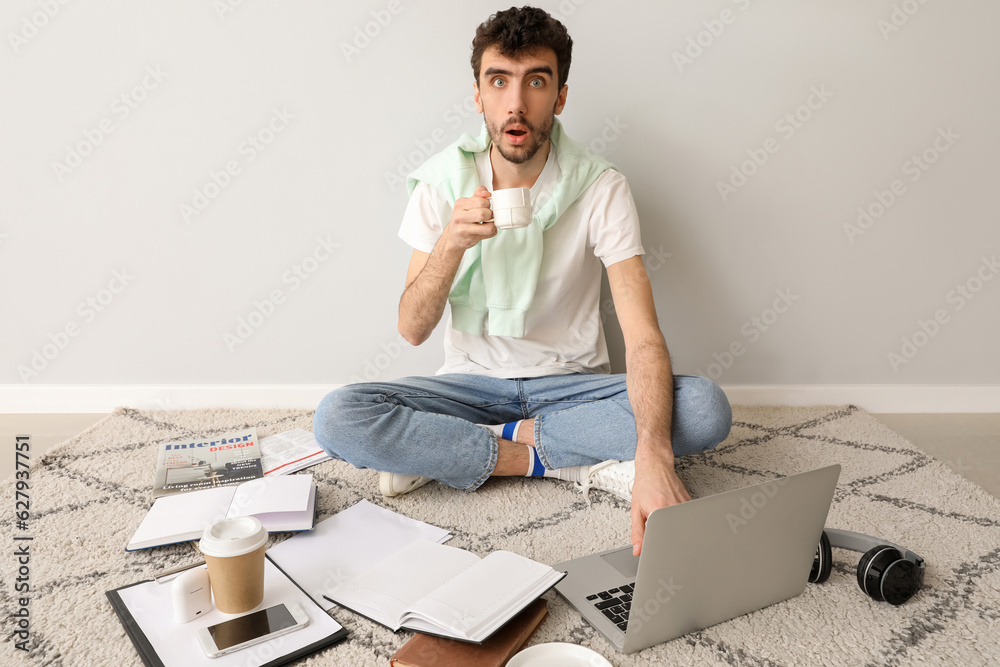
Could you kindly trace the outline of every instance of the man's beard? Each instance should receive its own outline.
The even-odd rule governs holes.
[[[531,160],[537,153],[549,140],[554,122],[554,113],[541,128],[537,128],[524,118],[515,118],[505,122],[503,127],[499,128],[487,119],[486,123],[489,136],[503,158],[514,164],[522,164]],[[505,127],[518,124],[527,127],[530,132],[531,141],[519,146],[506,146],[499,140],[505,138]]]

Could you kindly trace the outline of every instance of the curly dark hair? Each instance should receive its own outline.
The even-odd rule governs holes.
[[[558,72],[558,87],[560,91],[567,80],[570,67],[572,50],[572,40],[563,24],[542,9],[527,6],[519,8],[514,7],[496,13],[478,27],[472,45],[471,65],[478,83],[483,53],[488,48],[495,45],[499,50],[501,55],[507,58],[516,58],[518,54],[532,51],[539,48],[551,48],[556,53]]]

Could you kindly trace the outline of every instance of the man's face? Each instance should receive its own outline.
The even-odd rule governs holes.
[[[475,100],[478,112],[483,113],[490,137],[503,158],[515,164],[521,164],[530,160],[548,141],[555,116],[562,111],[566,101],[567,85],[559,91],[557,79],[557,60],[554,50],[546,48],[524,53],[513,60],[500,55],[496,47],[489,47],[483,53],[479,78],[475,85]]]

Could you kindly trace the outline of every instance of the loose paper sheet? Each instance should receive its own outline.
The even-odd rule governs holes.
[[[423,540],[439,543],[447,541],[452,536],[446,530],[409,518],[363,500],[353,506],[318,523],[313,531],[301,533],[269,549],[267,554],[326,611],[337,606],[323,597],[338,586],[412,543]]]

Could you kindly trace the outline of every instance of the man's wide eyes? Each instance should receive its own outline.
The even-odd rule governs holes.
[[[544,84],[544,80],[540,78],[535,78],[537,79],[533,79],[529,82],[529,86],[535,88],[541,88]],[[505,87],[507,83],[503,78],[497,78],[492,81],[492,85],[498,88]]]

